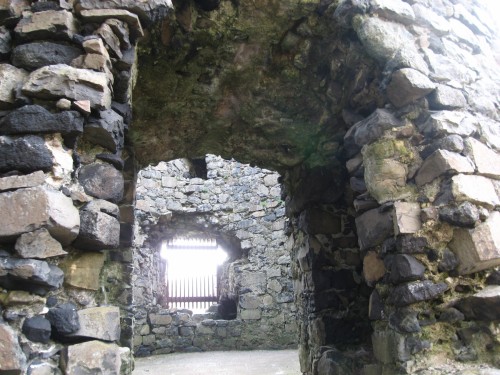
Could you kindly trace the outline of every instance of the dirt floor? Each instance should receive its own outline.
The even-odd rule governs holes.
[[[297,350],[260,351],[228,351],[193,353],[177,353],[136,359],[133,375],[245,375],[300,375],[300,373]]]

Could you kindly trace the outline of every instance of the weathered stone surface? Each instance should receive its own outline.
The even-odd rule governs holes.
[[[421,214],[420,203],[404,202],[399,201],[394,203],[394,213],[393,217],[394,221],[394,231],[395,235],[402,234],[415,233],[421,229],[420,212]]]
[[[443,111],[432,112],[429,117],[419,128],[426,136],[433,137],[456,134],[463,136],[468,136],[475,132],[476,128],[475,124],[476,120],[466,113],[457,111]]]
[[[109,248],[117,248],[120,243],[120,223],[116,218],[105,213],[84,208],[80,212],[80,229],[79,234],[73,244],[75,247],[87,250],[99,250]]]
[[[28,73],[22,69],[19,69],[11,65],[7,64],[0,64],[0,109],[9,109],[13,107],[15,103],[15,97],[14,93],[17,88],[22,86],[27,78],[28,77]]]
[[[78,112],[72,111],[67,111],[53,114],[46,109],[38,105],[27,105],[11,112],[0,121],[0,134],[7,134],[12,135],[17,134],[40,133],[60,133],[64,135],[70,134],[75,136],[83,132],[83,125],[84,119]]]
[[[105,109],[111,107],[111,92],[108,86],[108,80],[105,73],[91,71],[84,69],[79,69],[63,64],[57,64],[43,67],[32,72],[23,86],[22,92],[29,97],[34,97],[42,99],[53,99],[66,98],[76,100],[89,100],[92,108]]]
[[[370,0],[371,12],[372,12],[384,18],[405,24],[411,24],[415,19],[415,15],[411,6],[407,3],[400,0]]]
[[[68,375],[90,374],[103,375],[120,375],[121,363],[120,348],[115,344],[108,344],[96,340],[69,346],[63,351],[61,361],[64,373]]]
[[[454,197],[458,202],[467,201],[490,208],[499,205],[500,202],[494,187],[492,181],[482,176],[468,175],[460,174],[452,178],[452,193]]]
[[[34,359],[29,365],[27,371],[28,375],[62,375],[62,373],[58,366],[52,361],[45,361],[38,359]]]
[[[393,201],[408,198],[415,194],[415,187],[407,183],[407,177],[409,169],[409,164],[416,155],[409,144],[402,140],[384,139],[366,146],[362,149],[365,171],[364,177],[368,192],[374,198],[381,204],[389,201]]]
[[[458,258],[460,263],[457,271],[461,274],[467,274],[491,268],[500,265],[500,233],[498,230],[500,223],[500,212],[493,211],[485,222],[478,225],[473,229],[455,229],[453,238],[449,245],[450,248]]]
[[[390,276],[389,278],[392,283],[397,284],[410,281],[415,281],[423,278],[425,270],[424,265],[412,256],[404,254],[398,254],[391,257],[390,261],[391,265],[390,270]]]
[[[97,198],[108,200],[112,202],[117,203],[122,200],[124,191],[124,180],[122,174],[109,164],[98,163],[94,163],[81,168],[79,176],[79,180],[83,187],[86,193]]]
[[[455,307],[463,313],[467,319],[473,320],[496,321],[500,320],[500,286],[486,286],[484,289],[472,296],[460,300]]]
[[[313,208],[306,210],[301,214],[299,223],[299,227],[307,233],[312,234],[332,234],[341,232],[341,218],[332,214],[331,212]]]
[[[0,285],[7,289],[18,289],[32,291],[37,294],[45,294],[47,290],[52,290],[57,289],[62,286],[64,275],[61,269],[46,262],[32,259],[20,259],[5,257],[0,259]]]
[[[365,119],[358,122],[349,129],[344,137],[344,141],[351,155],[355,155],[363,146],[371,143],[379,139],[386,130],[397,127],[402,127],[404,123],[396,118],[390,111],[383,109],[378,109]]]
[[[99,1],[95,0],[78,0],[76,4],[76,9],[80,11],[80,13],[84,10],[98,9],[101,10],[109,10],[124,9],[136,14],[140,17],[142,22],[146,22],[146,24],[150,24],[156,17],[172,7],[172,3],[171,0],[156,0],[144,2],[143,1],[139,2],[134,0],[103,0]]]
[[[45,180],[45,175],[42,171],[38,171],[27,175],[11,176],[0,178],[0,191],[12,190],[16,189],[23,188],[35,187],[41,185]]]
[[[257,320],[261,319],[262,313],[260,309],[244,309],[246,310],[242,310],[240,314],[240,318],[243,320]]]
[[[90,9],[88,10],[82,10],[80,14],[84,22],[103,22],[109,19],[115,19],[120,20],[126,22],[129,26],[131,30],[131,34],[134,39],[143,36],[144,34],[141,24],[137,15],[126,10],[122,9]]]
[[[11,51],[11,46],[12,38],[9,30],[4,26],[0,26],[0,57],[3,58],[7,57],[8,55]]]
[[[49,10],[45,11],[32,13],[25,13],[15,29],[16,36],[24,40],[45,39],[62,39],[71,40],[72,36],[77,32],[78,24],[72,13],[65,10],[58,11],[54,10]]]
[[[456,226],[472,228],[480,218],[479,211],[476,206],[469,202],[465,202],[455,207],[453,206],[450,207],[448,206],[441,207],[439,213],[439,218],[444,221]]]
[[[125,125],[123,119],[123,117],[111,109],[99,112],[100,118],[90,118],[85,127],[84,137],[91,142],[102,146],[114,153],[123,148],[124,140],[124,129]]]
[[[120,209],[117,205],[107,201],[99,199],[96,199],[86,204],[84,208],[83,209],[87,211],[96,212],[101,212],[109,215],[113,217],[118,219],[120,214]]]
[[[56,256],[66,255],[67,252],[63,250],[61,244],[53,238],[44,227],[33,232],[25,233],[20,236],[16,242],[15,246],[16,252],[21,258],[32,258],[43,259]]]
[[[396,241],[396,247],[398,252],[408,254],[417,254],[424,253],[427,246],[428,246],[428,240],[424,237],[416,237],[413,235],[399,235]]]
[[[438,265],[438,270],[441,272],[449,272],[453,270],[459,265],[459,261],[453,252],[451,251],[447,248],[445,248],[442,254],[442,258],[440,261]]]
[[[22,327],[22,331],[26,336],[29,340],[35,342],[46,343],[50,340],[51,330],[51,325],[49,321],[40,315],[34,317],[25,319]]]
[[[378,209],[373,209],[364,213],[356,218],[356,225],[359,245],[362,250],[377,246],[382,243],[385,239],[393,234],[394,226],[391,212],[382,212]]]
[[[345,374],[349,373],[353,365],[352,363],[352,359],[346,356],[341,352],[335,349],[330,350],[325,350],[318,361],[317,366],[317,375],[328,375]]]
[[[440,149],[442,150],[446,150],[451,152],[460,153],[464,150],[464,142],[462,138],[458,135],[452,134],[439,139],[433,142],[423,150],[421,151],[421,155],[424,159],[428,158],[431,154]]]
[[[127,23],[114,18],[110,19],[106,19],[105,23],[110,26],[114,34],[118,37],[120,44],[120,48],[122,52],[122,56],[121,60],[123,60],[123,51],[131,48],[129,27]]]
[[[400,361],[407,361],[410,357],[410,353],[406,346],[405,336],[391,329],[388,329],[384,331],[375,331],[372,335],[372,342],[375,358],[384,364],[393,363],[395,360]]]
[[[89,53],[81,56],[71,61],[71,66],[77,68],[86,69],[90,69],[99,72],[104,72],[108,80],[112,83],[114,82],[114,77],[111,71],[111,61],[102,55],[93,53]]]
[[[38,136],[31,135],[19,138],[0,137],[0,172],[6,172],[16,170],[23,172],[32,172],[38,170],[49,171],[53,165],[52,155],[46,146],[44,139]]]
[[[83,51],[75,46],[50,42],[46,41],[36,42],[19,45],[13,49],[11,58],[12,64],[19,68],[21,68],[32,71],[47,65],[64,64],[70,65],[71,61],[81,55]]]
[[[436,110],[446,110],[462,108],[467,105],[467,101],[463,93],[459,90],[446,85],[438,85],[434,92],[429,96],[429,104],[431,109]]]
[[[470,159],[457,153],[444,150],[437,150],[425,160],[415,178],[417,185],[421,186],[433,181],[436,178],[442,175],[447,174],[470,173],[474,172],[475,168]]]
[[[363,275],[366,282],[371,286],[383,277],[386,273],[386,269],[383,261],[375,251],[368,251],[366,255],[363,260]]]
[[[104,262],[104,255],[101,253],[86,253],[84,254],[79,254],[71,258],[64,261],[61,266],[65,274],[65,284],[79,288],[91,290],[98,290],[100,287],[100,275]]]
[[[376,17],[356,16],[353,22],[353,27],[362,43],[366,49],[367,53],[384,64],[391,61],[396,68],[413,68],[425,74],[429,72],[428,66],[418,51],[413,37],[402,25],[394,22],[388,22]]]
[[[430,27],[437,35],[444,35],[448,33],[450,29],[450,26],[447,20],[443,17],[437,14],[427,7],[421,4],[417,3],[412,5],[413,10],[417,21],[421,25]]]
[[[389,99],[393,105],[399,108],[411,103],[416,100],[423,97],[432,91],[436,86],[427,76],[414,69],[408,68],[403,68],[393,73],[389,84],[387,88],[387,94]]]
[[[120,339],[120,312],[118,307],[110,306],[104,307],[96,307],[79,310],[78,315],[80,324],[80,328],[75,332],[70,335],[72,336],[83,337],[97,339],[107,341],[115,341]]]
[[[484,176],[496,179],[500,179],[500,155],[496,152],[481,142],[473,138],[469,138],[465,141],[466,153],[471,157],[475,164],[477,169],[477,173]]]
[[[97,37],[93,38],[87,39],[83,41],[82,46],[87,54],[98,54],[102,56],[107,60],[105,61],[110,61],[110,57],[108,52],[101,38]]]
[[[435,284],[431,281],[425,280],[400,285],[395,288],[389,297],[388,302],[397,306],[405,306],[422,301],[431,300],[444,293],[449,287],[444,283]]]
[[[417,312],[410,309],[403,308],[393,313],[389,317],[389,322],[391,327],[395,328],[398,332],[405,333],[414,333],[422,331],[417,316]]]
[[[96,32],[104,41],[112,55],[120,59],[123,57],[120,47],[120,41],[111,28],[107,23],[103,23]]]
[[[12,192],[0,194],[0,212],[15,212],[17,215],[4,215],[0,217],[0,237],[11,238],[41,227],[46,227],[52,236],[64,245],[71,243],[76,237],[79,231],[80,221],[78,210],[74,207],[71,199],[65,196],[60,192],[49,190],[42,188],[31,188],[27,189],[22,189]],[[23,209],[23,207],[29,207],[29,210]]]
[[[0,347],[0,372],[16,374],[20,374],[24,369],[26,361],[26,357],[22,351],[18,341],[18,336],[12,328],[6,324],[0,323],[0,343],[2,343]]]
[[[149,319],[151,324],[154,325],[168,325],[172,323],[172,316],[168,314],[149,314]]]
[[[50,309],[46,316],[55,332],[60,335],[67,335],[76,332],[80,327],[79,318],[76,306],[71,303],[64,303]]]

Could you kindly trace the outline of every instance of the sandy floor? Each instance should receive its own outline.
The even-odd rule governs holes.
[[[278,351],[242,351],[220,352],[185,353],[177,353],[136,359],[135,369],[132,375],[249,375],[301,375],[298,360],[298,355],[296,350],[280,350]]]

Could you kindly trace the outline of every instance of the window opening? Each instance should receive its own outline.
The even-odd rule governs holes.
[[[180,238],[168,239],[163,245],[161,254],[166,261],[165,281],[167,286],[166,299],[168,308],[185,308],[197,313],[205,312],[213,304],[219,302],[220,292],[220,267],[227,258],[227,254],[214,238]]]

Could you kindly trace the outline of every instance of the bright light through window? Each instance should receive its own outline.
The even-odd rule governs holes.
[[[217,267],[223,263],[227,258],[227,254],[220,247],[216,247],[214,250],[210,250],[191,248],[184,248],[180,249],[176,248],[170,248],[165,244],[162,249],[161,257],[167,260],[167,267],[168,277],[192,276],[199,275],[212,274],[216,271]]]

